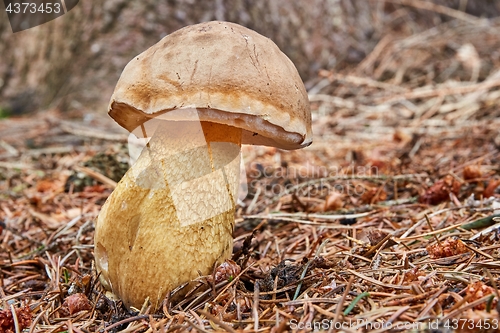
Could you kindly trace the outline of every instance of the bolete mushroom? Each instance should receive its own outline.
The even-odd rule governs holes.
[[[139,137],[147,137],[154,133],[135,164],[129,170],[106,201],[97,219],[95,233],[95,252],[96,266],[104,286],[122,300],[126,306],[140,307],[148,296],[154,309],[158,307],[168,292],[202,274],[209,274],[216,264],[220,264],[231,255],[235,207],[238,187],[241,144],[267,145],[285,149],[295,149],[307,146],[312,143],[311,120],[307,94],[296,68],[271,40],[249,29],[233,23],[214,21],[186,27],[171,34],[130,61],[123,71],[110,101],[109,114],[116,122]]]

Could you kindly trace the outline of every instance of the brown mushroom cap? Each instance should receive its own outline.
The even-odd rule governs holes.
[[[132,132],[136,128],[148,120],[177,109],[188,108],[197,108],[200,120],[220,123],[242,128],[242,143],[274,146],[285,149],[296,149],[312,144],[311,118],[307,93],[300,77],[294,65],[271,40],[251,30],[237,24],[226,22],[213,21],[185,27],[167,36],[153,46],[130,61],[124,70],[117,84],[109,105],[109,115],[123,127]]]

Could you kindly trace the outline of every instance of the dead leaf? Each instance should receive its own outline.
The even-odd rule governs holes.
[[[44,179],[37,182],[36,187],[37,192],[48,192],[57,190],[60,186],[60,185],[52,180],[48,179]]]
[[[323,206],[323,212],[332,211],[338,210],[338,209],[342,208],[344,204],[342,198],[342,194],[338,192],[335,191],[331,193],[325,198],[325,202]]]
[[[468,180],[477,179],[482,177],[482,174],[479,166],[475,165],[469,165],[464,168],[463,175],[464,180]]]
[[[497,187],[500,186],[500,180],[496,179],[498,180],[491,180],[486,188],[483,193],[483,197],[486,198],[493,196]]]
[[[443,179],[438,181],[427,190],[424,194],[420,196],[419,201],[421,203],[436,205],[444,201],[449,199],[450,192],[457,195],[460,189],[460,184],[452,175],[448,175]]]
[[[411,283],[409,282],[417,281],[419,277],[423,277],[427,275],[425,272],[420,270],[419,267],[415,267],[406,272],[404,276],[404,282]]]
[[[89,310],[93,309],[86,295],[82,293],[77,293],[67,297],[61,307],[61,310],[64,315],[72,315],[81,311]]]
[[[445,240],[425,247],[428,252],[431,259],[436,259],[445,257],[449,257],[465,253],[470,251],[460,239],[449,238]]]
[[[366,234],[366,235],[370,242],[371,247],[372,246],[376,246],[377,245],[389,235],[388,233],[382,230],[373,228],[369,228]],[[389,238],[384,248],[388,248],[389,247],[397,244],[395,241]]]
[[[380,201],[385,201],[387,197],[387,194],[384,189],[380,189],[377,187],[372,187],[374,188],[369,188],[365,190],[361,197],[361,201],[365,204],[372,204],[376,203]]]

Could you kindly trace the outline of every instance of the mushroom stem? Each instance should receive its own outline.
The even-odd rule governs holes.
[[[235,206],[239,184],[241,129],[215,123],[188,121],[163,121],[136,162],[119,183],[104,205],[97,219],[95,234],[95,248],[96,266],[100,274],[103,286],[122,299],[126,306],[140,307],[146,298],[150,299],[154,308],[158,308],[166,294],[178,286],[195,278],[201,273],[205,275],[210,273],[216,263],[220,263],[231,256]]]

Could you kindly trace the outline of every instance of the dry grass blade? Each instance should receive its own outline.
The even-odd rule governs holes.
[[[401,4],[431,11],[438,13],[447,15],[454,18],[466,21],[472,24],[484,24],[484,21],[472,15],[454,9],[430,2],[426,1],[416,0],[378,0],[376,1],[392,2],[397,4]]]
[[[236,333],[236,331],[229,325],[219,320],[219,319],[212,315],[207,312],[200,310],[197,311],[202,315],[206,317],[225,330],[225,331],[233,333]]]
[[[446,316],[442,318],[442,321],[445,321],[451,318],[453,318],[459,315],[465,311],[469,309],[473,308],[478,305],[485,303],[493,297],[493,295],[487,295],[470,303],[465,306],[456,309],[447,314]]]
[[[409,286],[394,285],[392,284],[384,283],[375,279],[369,277],[358,272],[351,270],[347,270],[347,272],[373,284],[388,288],[403,290],[411,290],[411,287]]]
[[[101,174],[87,167],[79,166],[74,166],[74,170],[82,172],[95,179],[99,181],[113,189],[115,188],[117,184],[116,182]]]

